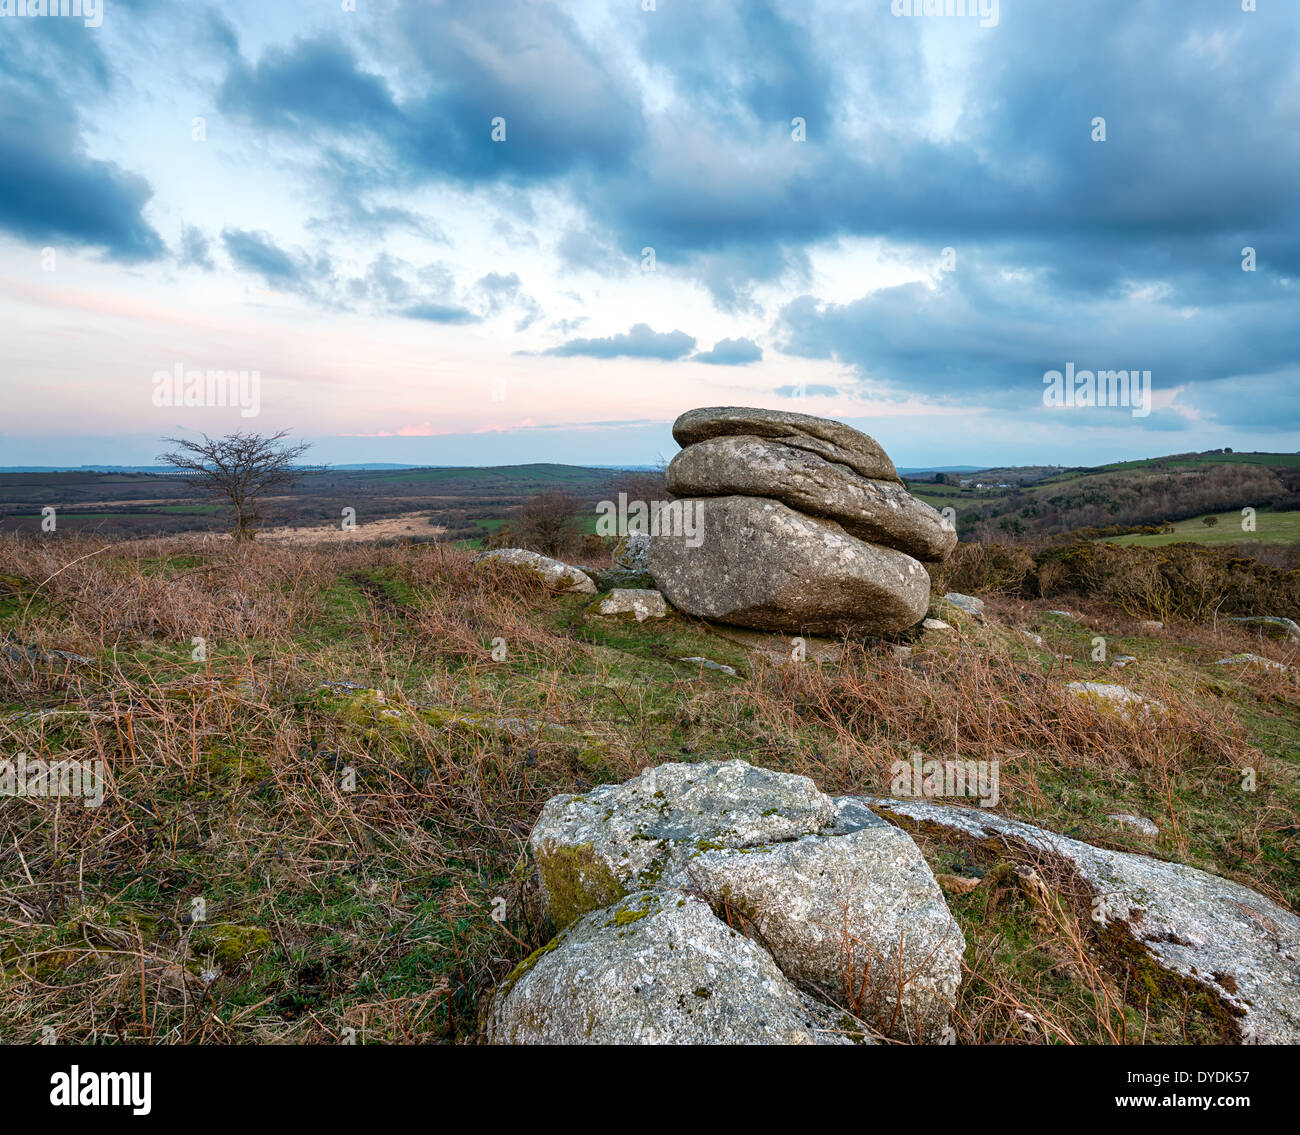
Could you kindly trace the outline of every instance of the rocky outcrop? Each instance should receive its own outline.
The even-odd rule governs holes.
[[[658,588],[675,608],[699,616],[753,629],[819,634],[879,633],[909,627],[924,617],[929,602],[929,578],[919,563],[904,553],[856,539],[835,522],[809,517],[775,500],[728,495],[700,500],[698,547],[679,536],[661,535],[652,539],[651,570]]]
[[[804,414],[747,407],[710,407],[691,410],[681,415],[673,425],[673,437],[683,448],[713,438],[727,436],[750,436],[776,439],[791,447],[803,449],[844,465],[861,475],[871,479],[901,483],[898,473],[881,446],[872,438],[840,422]]]
[[[704,440],[685,449],[672,460],[666,475],[667,490],[679,497],[736,495],[775,499],[805,514],[835,521],[853,537],[890,546],[919,560],[941,560],[954,548],[957,539],[955,530],[945,524],[940,514],[895,482],[867,479],[844,465],[783,443],[757,437],[730,436]]]
[[[982,810],[939,805],[927,802],[864,798],[865,803],[908,824],[942,831],[949,836],[981,842],[992,839],[1003,845],[1050,856],[1084,883],[1093,896],[1092,917],[1105,934],[1121,938],[1142,962],[1201,988],[1234,1019],[1241,1039],[1247,1043],[1300,1044],[1300,917],[1246,887],[1186,865],[1100,848]]]
[[[658,912],[687,896],[704,899],[721,927],[742,930],[792,983],[854,1013],[881,1033],[911,1040],[941,1040],[960,984],[964,939],[913,839],[853,800],[829,798],[804,777],[762,770],[737,761],[661,765],[621,785],[607,785],[581,796],[556,796],[544,807],[530,839],[549,915],[558,927],[582,926],[579,941],[587,942],[602,918],[608,923],[639,892],[659,896]],[[571,939],[561,934],[551,952],[564,956]],[[516,998],[515,986],[500,992],[506,1003]]]
[[[674,436],[684,447],[668,467],[667,487],[678,498],[656,516],[647,561],[656,585],[674,608],[734,626],[792,634],[871,635],[901,630],[918,622],[928,607],[930,580],[925,564],[940,563],[956,543],[956,533],[933,508],[907,493],[887,455],[875,440],[842,423],[801,414],[737,407],[718,407],[687,411],[674,424]],[[688,525],[669,522],[685,515],[693,519]]]

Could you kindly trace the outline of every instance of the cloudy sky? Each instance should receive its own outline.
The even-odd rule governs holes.
[[[911,0],[230,0],[104,0],[98,19],[20,15],[21,0],[0,3],[0,464],[148,463],[165,435],[290,428],[324,461],[652,463],[675,452],[668,425],[685,408],[717,404],[764,405],[844,418],[877,437],[901,466],[1100,461],[1214,447],[1296,450],[1300,438],[1300,3],[1235,0],[1000,0],[994,17],[910,13]],[[1150,370],[1152,409],[1044,406],[1044,373],[1065,368]],[[155,406],[155,374],[176,369],[257,371],[261,397],[256,418],[226,406]]]

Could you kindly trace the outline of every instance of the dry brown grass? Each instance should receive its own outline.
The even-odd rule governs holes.
[[[592,632],[577,613],[582,600],[552,597],[522,572],[472,570],[469,553],[445,546],[295,546],[188,538],[110,543],[65,538],[0,541],[0,623],[20,642],[91,656],[89,668],[0,657],[0,753],[102,761],[111,789],[100,809],[69,802],[0,799],[0,1037],[30,1040],[47,1024],[63,1039],[171,1042],[336,1041],[355,1028],[368,1040],[474,1039],[482,997],[503,972],[550,933],[535,906],[525,840],[545,799],[670,759],[732,758],[809,775],[827,792],[889,793],[891,763],[911,755],[999,762],[1003,810],[1065,830],[1112,806],[1145,804],[1167,830],[1160,851],[1234,876],[1277,898],[1295,900],[1297,881],[1276,866],[1296,821],[1294,769],[1259,747],[1268,729],[1297,717],[1295,676],[1272,671],[1215,673],[1213,654],[1245,650],[1294,662],[1294,652],[1231,624],[1169,628],[1181,649],[1120,673],[1085,673],[1030,647],[1007,626],[963,623],[953,638],[920,642],[906,663],[885,647],[853,647],[840,665],[772,666],[754,657],[748,677],[703,679],[673,666],[676,655],[737,650],[686,621]],[[957,1008],[962,1040],[1133,1040],[1111,1002],[1133,1002],[1121,978],[1092,958],[1088,927],[1062,917],[1040,928],[1046,951],[1090,997],[1061,1003],[978,935],[968,956],[978,998]],[[1156,724],[1060,695],[1065,680],[1118,680],[1169,707]],[[347,680],[386,691],[382,708],[320,701],[321,682]],[[1060,635],[1132,634],[1132,620],[1099,605]],[[534,722],[532,734],[456,726],[445,712]],[[264,930],[253,948],[222,961],[221,927]],[[1234,789],[1244,765],[1257,768],[1262,790],[1246,805]],[[1026,625],[1038,611],[1008,599],[989,608]],[[187,919],[194,898],[209,902],[207,924]],[[190,659],[195,637],[208,640],[208,661]],[[507,663],[492,660],[493,640],[509,644]],[[493,899],[505,899],[506,921],[492,920]],[[691,648],[672,649],[670,638],[691,635]]]

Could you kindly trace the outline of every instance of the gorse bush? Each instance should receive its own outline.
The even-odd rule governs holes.
[[[1023,598],[1084,597],[1111,603],[1132,617],[1203,619],[1216,613],[1227,615],[1269,614],[1295,617],[1300,611],[1300,570],[1272,567],[1232,550],[1177,543],[1153,548],[1081,541],[1045,549],[1033,554],[1019,546],[961,543],[935,575],[936,590],[1008,595]]]

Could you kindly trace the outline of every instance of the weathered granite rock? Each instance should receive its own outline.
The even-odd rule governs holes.
[[[634,531],[621,538],[611,555],[615,566],[629,571],[640,572],[648,571],[648,558],[650,542],[649,533]]]
[[[942,1036],[960,981],[964,940],[923,857],[911,838],[852,800],[833,800],[806,778],[759,769],[737,760],[690,765],[661,765],[622,785],[607,785],[580,797],[560,796],[547,802],[530,838],[550,916],[561,927],[640,888],[681,888],[725,906],[769,951],[787,976],[857,1009],[859,1015],[887,1034],[932,1041]]]
[[[1144,718],[1152,714],[1164,714],[1168,708],[1158,701],[1143,696],[1121,685],[1086,681],[1071,681],[1065,685],[1065,692],[1075,698],[1084,699],[1100,707],[1106,707],[1126,718],[1140,717]]]
[[[715,437],[745,435],[777,439],[786,445],[807,450],[827,459],[847,466],[864,477],[902,483],[893,464],[875,439],[840,422],[804,414],[747,407],[709,407],[691,410],[679,416],[673,427],[673,437],[683,448]]]
[[[904,553],[858,540],[832,521],[808,517],[775,500],[740,496],[702,498],[694,503],[700,526],[695,540],[670,532],[651,538],[650,567],[660,591],[673,606],[688,613],[741,626],[794,633],[865,634],[887,633],[915,625],[925,614],[929,600],[929,577],[917,561]]]
[[[912,825],[931,826],[978,842],[992,837],[1034,852],[1051,854],[1069,867],[1094,893],[1094,919],[1110,933],[1124,935],[1161,969],[1202,987],[1235,1015],[1243,1042],[1300,1044],[1300,917],[1246,887],[1189,866],[1100,848],[982,810],[868,797],[864,803]]]
[[[1153,837],[1159,835],[1159,828],[1154,822],[1147,818],[1125,813],[1110,814],[1106,817],[1120,827],[1135,831],[1143,835]]]
[[[581,796],[562,795],[551,798],[543,808],[530,839],[550,917],[561,928],[588,911],[615,902],[625,891],[651,886],[680,871],[689,857],[705,846],[753,847],[834,828],[838,815],[834,802],[807,778],[772,772],[735,761],[694,764],[666,764],[653,768],[622,784],[602,786]]]
[[[945,593],[943,598],[960,609],[980,619],[984,619],[985,609],[984,601],[976,597],[954,592]]]
[[[817,834],[764,846],[707,850],[689,859],[684,870],[692,889],[724,898],[728,909],[741,916],[788,976],[835,999],[858,998],[859,1014],[886,1034],[910,1040],[936,1042],[943,1037],[961,980],[965,938],[947,907],[939,886],[911,836],[876,817],[858,802],[845,798],[835,801],[839,815],[833,835]]]
[[[701,441],[677,453],[667,469],[666,488],[678,498],[735,495],[775,499],[807,515],[833,520],[852,536],[900,550],[919,560],[942,560],[957,543],[957,535],[938,512],[894,482],[866,479],[847,467],[778,441],[752,436],[724,436]]]
[[[83,655],[58,649],[45,649],[35,645],[25,645],[11,636],[7,636],[0,651],[7,658],[16,662],[53,665],[59,663],[76,666],[92,666],[95,660]]]
[[[1250,616],[1248,617],[1233,617],[1230,621],[1242,624],[1259,626],[1263,632],[1269,634],[1274,637],[1286,639],[1293,643],[1300,643],[1300,626],[1295,621],[1288,618],[1276,616]]]
[[[1215,665],[1257,665],[1265,668],[1285,671],[1289,668],[1285,664],[1248,652],[1225,657],[1216,661]]]
[[[638,623],[648,618],[662,618],[666,616],[667,610],[662,594],[655,590],[644,589],[614,588],[595,602],[591,607],[595,614],[605,617],[617,616],[627,614],[633,615]]]
[[[844,1033],[827,1027],[836,1015],[800,994],[762,946],[740,934],[714,915],[706,902],[679,892],[639,891],[608,907],[588,914],[516,968],[491,1001],[487,1031],[490,1044],[800,1044],[849,1043]]]
[[[592,579],[579,569],[549,557],[525,549],[512,548],[492,550],[478,555],[473,562],[477,565],[500,562],[529,569],[537,573],[548,587],[557,591],[587,594],[595,594],[597,589]]]

